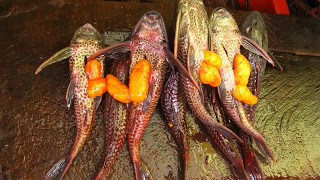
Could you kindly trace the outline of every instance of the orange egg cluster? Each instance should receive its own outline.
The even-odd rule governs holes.
[[[236,83],[235,91],[233,95],[235,98],[236,99],[243,102],[243,103],[252,105],[257,103],[257,97],[251,93],[247,86],[250,75],[251,69],[250,64],[246,58],[242,55],[240,54],[238,54],[235,56],[233,69],[235,78],[235,85]]]
[[[200,81],[204,84],[208,84],[213,87],[216,87],[220,85],[221,83],[221,78],[218,69],[219,68],[221,67],[222,63],[221,59],[219,55],[211,51],[207,50],[203,50],[204,58],[204,59],[201,65],[199,74],[200,78]]]
[[[115,99],[118,101],[125,103],[127,103],[131,102],[131,99],[129,93],[129,88],[123,83],[121,81],[111,74],[109,74],[106,76],[107,84],[107,90],[110,95]]]
[[[120,102],[127,103],[132,102],[136,103],[144,101],[147,97],[148,91],[148,85],[150,70],[150,65],[147,59],[142,59],[135,64],[130,75],[129,87],[123,83],[116,77],[110,74],[107,75],[106,78],[101,77],[101,67],[100,63],[96,60],[92,60],[88,62],[85,68],[86,73],[89,79],[88,84],[88,97],[94,97],[99,96],[108,91],[109,94],[115,99]]]
[[[88,62],[85,67],[85,71],[88,77],[88,86],[87,90],[88,92],[88,96],[93,98],[97,96],[100,96],[107,91],[107,87],[106,86],[107,82],[105,78],[101,77],[101,66],[100,62],[95,59],[88,61]]]
[[[148,92],[148,88],[150,71],[150,65],[148,61],[149,60],[143,59],[139,61],[138,61],[133,68],[131,74],[130,73],[129,87],[129,91],[131,99],[135,103],[144,101],[147,97]]]

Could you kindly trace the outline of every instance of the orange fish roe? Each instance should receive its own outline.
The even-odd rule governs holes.
[[[202,62],[202,64],[200,68],[200,81],[204,84],[208,84],[214,81],[215,77],[214,76],[214,69],[216,69],[215,67],[207,64],[208,63]]]
[[[107,85],[106,87],[107,82],[105,78],[101,77],[100,78],[96,78],[88,81],[88,87],[87,92],[88,90],[88,96],[92,98],[98,96],[100,96],[107,91]]]
[[[234,59],[234,68],[233,68],[235,79],[235,83],[238,84],[246,85],[248,84],[248,80],[250,76],[251,69],[250,65],[248,61],[243,55],[239,54],[237,54]]]
[[[221,78],[219,72],[217,68],[215,68],[213,69],[214,77],[214,81],[212,81],[209,85],[213,87],[218,87],[221,83]]]
[[[200,80],[203,84],[208,84],[213,87],[216,87],[220,85],[221,83],[221,79],[220,75],[218,71],[218,68],[220,68],[222,63],[219,55],[211,51],[205,50],[203,50],[204,58],[204,59],[201,65],[199,74]]]
[[[106,77],[107,83],[107,90],[110,95],[115,99],[120,102],[127,103],[131,102],[131,99],[129,95],[129,88],[114,76],[112,74],[108,74]]]
[[[235,57],[234,62],[234,68],[233,68],[235,79],[235,83],[236,85],[234,94],[233,94],[235,98],[236,99],[243,102],[243,103],[252,105],[257,103],[258,100],[256,96],[251,93],[247,86],[250,75],[251,69],[250,65],[248,61],[243,55],[239,54],[238,53]]]
[[[143,101],[147,98],[149,82],[150,70],[150,65],[147,59],[142,59],[135,64],[130,75],[129,84],[129,91],[131,99],[134,103],[142,102]]]
[[[235,94],[233,94],[236,99],[245,103],[246,104],[250,104],[250,105],[258,103],[257,102],[257,97],[251,93],[251,92],[246,85],[236,85],[236,87],[234,93]]]
[[[221,59],[219,55],[211,51],[207,50],[203,50],[204,58],[204,62],[205,62],[209,65],[211,65],[217,68],[220,68],[222,64],[222,63]]]
[[[88,61],[85,67],[85,71],[90,81],[91,80],[96,78],[100,78],[101,76],[101,65],[99,61],[95,59]]]

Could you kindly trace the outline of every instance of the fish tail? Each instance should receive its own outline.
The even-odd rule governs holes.
[[[249,176],[256,180],[263,179],[264,179],[264,175],[262,170],[261,169],[257,160],[255,154],[252,149],[248,149],[243,151],[243,157],[245,165],[245,168]]]
[[[133,160],[134,168],[135,172],[136,180],[144,180],[148,179],[149,180],[153,180],[152,176],[149,170],[149,169],[145,163],[139,158],[138,160],[134,161]]]
[[[274,157],[271,151],[267,145],[262,135],[260,134],[253,136],[259,149],[264,153],[266,157],[270,157],[274,163],[276,162]]]
[[[53,166],[46,174],[44,178],[45,180],[52,179],[59,179],[59,180],[63,178],[63,177],[67,171],[73,160],[73,159],[69,154],[65,154],[60,160],[56,162]]]

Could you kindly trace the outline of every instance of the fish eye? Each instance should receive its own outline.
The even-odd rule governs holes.
[[[252,27],[250,25],[246,30],[246,31],[248,34],[252,32]]]
[[[256,25],[257,25],[257,21],[255,20],[253,20],[253,24]]]

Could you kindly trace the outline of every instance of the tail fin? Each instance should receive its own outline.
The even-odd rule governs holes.
[[[266,158],[270,157],[273,161],[274,163],[276,162],[274,157],[271,151],[268,147],[262,135],[255,137],[254,135],[253,137],[254,139],[258,148],[263,152]]]
[[[134,163],[134,168],[135,172],[136,180],[153,180],[153,178],[146,164],[140,159],[139,161],[135,162]]]
[[[55,179],[62,179],[70,165],[72,161],[69,154],[68,154],[64,156],[60,159],[60,160],[56,162],[52,168],[47,172],[44,178],[44,180]]]

